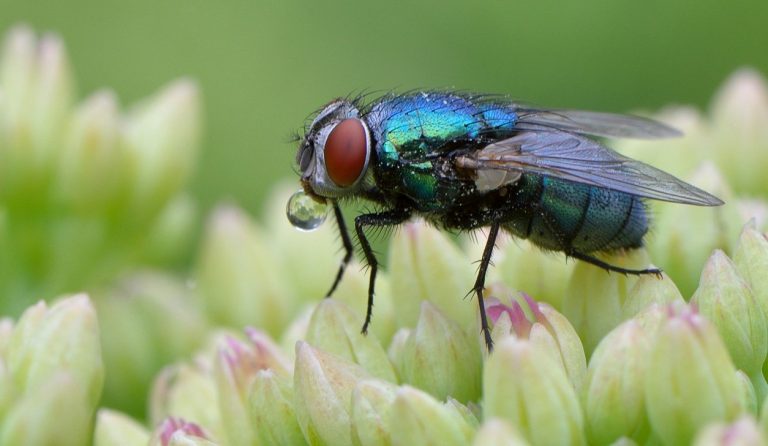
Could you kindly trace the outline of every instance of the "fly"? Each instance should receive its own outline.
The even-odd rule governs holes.
[[[365,104],[362,98],[335,100],[320,110],[306,130],[296,155],[303,191],[293,195],[288,205],[288,217],[297,228],[310,229],[322,223],[325,208],[321,203],[330,202],[346,252],[327,296],[334,293],[352,256],[353,245],[338,203],[347,198],[361,198],[378,204],[382,210],[356,216],[354,230],[370,269],[367,312],[361,332],[366,333],[371,320],[378,261],[365,234],[365,228],[399,225],[415,215],[447,230],[469,230],[489,226],[488,236],[472,291],[477,295],[484,338],[489,351],[493,348],[483,300],[485,278],[497,237],[501,229],[547,250],[553,250],[610,271],[626,274],[660,274],[658,269],[627,270],[594,257],[598,253],[640,248],[649,226],[645,198],[699,206],[723,205],[720,199],[653,167],[615,152],[593,137],[657,139],[680,136],[678,131],[652,120],[631,116],[587,111],[533,108],[496,96],[434,91],[403,94],[389,94]]]

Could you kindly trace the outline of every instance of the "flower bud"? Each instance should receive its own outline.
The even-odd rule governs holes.
[[[219,410],[222,415],[221,420],[225,438],[229,444],[254,444],[257,426],[251,422],[250,404],[248,400],[256,375],[263,370],[270,370],[283,375],[287,379],[289,375],[289,367],[284,358],[280,355],[278,348],[266,335],[251,329],[249,334],[254,345],[248,345],[233,338],[226,339],[219,347],[219,352],[214,370],[214,375],[218,397]]]
[[[144,427],[137,422],[126,415],[118,412],[107,409],[100,409],[97,414],[96,424],[93,441],[94,446],[143,446],[147,445],[150,439],[150,434]]]
[[[180,418],[168,418],[159,425],[153,437],[150,441],[150,446],[215,446],[215,443],[208,440],[208,436],[202,427],[194,423],[186,421]]]
[[[231,206],[225,206],[217,209],[209,221],[198,263],[198,274],[201,297],[206,311],[214,322],[237,327],[251,325],[262,327],[274,337],[280,333],[286,322],[293,304],[293,298],[281,277],[275,274],[269,251],[261,233],[242,210]]]
[[[768,433],[768,396],[761,404],[759,413],[760,415],[759,422],[762,429],[764,433]]]
[[[655,340],[651,342],[645,386],[646,407],[652,428],[664,444],[688,444],[699,429],[711,421],[732,419],[745,410],[744,394],[727,351],[714,326],[692,309],[685,309],[679,312],[672,311],[660,325]]]
[[[674,283],[667,274],[662,272],[661,279],[653,275],[641,275],[630,289],[622,308],[623,317],[625,320],[633,317],[649,306],[654,304],[664,306],[672,304],[674,302],[681,304],[685,302],[680,292]]]
[[[717,150],[713,151],[717,163],[728,176],[736,190],[747,195],[760,195],[765,196],[768,190],[765,185],[764,171],[759,167],[768,164],[768,156],[765,149],[768,145],[768,134],[763,123],[768,122],[768,89],[765,78],[758,72],[752,69],[740,69],[729,77],[716,95],[712,103],[713,131],[710,137],[715,145],[729,150]]]
[[[664,139],[621,139],[611,144],[622,154],[654,166],[663,166],[665,171],[679,178],[687,177],[698,167],[701,162],[709,158],[711,153],[711,147],[708,125],[698,108],[685,106],[671,106],[663,109],[652,118],[682,132],[681,137]]]
[[[158,424],[168,417],[178,417],[191,420],[196,420],[209,429],[212,434],[218,438],[223,437],[222,416],[219,411],[217,391],[213,376],[212,366],[199,359],[193,365],[185,364],[180,364],[166,368],[159,374],[154,383],[150,394],[149,419],[152,424]]]
[[[489,299],[486,305],[486,310],[489,318],[493,324],[492,338],[497,341],[502,337],[511,334],[523,339],[528,339],[541,350],[548,352],[553,360],[558,364],[562,366],[572,384],[577,391],[582,387],[586,373],[586,359],[581,342],[574,328],[566,318],[549,305],[545,303],[538,303],[525,293],[511,296],[511,305],[505,305],[494,299]],[[502,296],[509,293],[504,291],[502,287],[495,287],[493,293]]]
[[[402,363],[403,353],[406,344],[411,335],[412,329],[400,328],[394,335],[387,351],[388,356],[391,362],[395,367],[397,372],[402,368]]]
[[[349,361],[359,364],[373,376],[391,382],[396,382],[395,371],[379,341],[373,333],[366,335],[360,334],[360,326],[363,316],[355,313],[346,305],[334,299],[324,299],[315,309],[309,324],[306,336],[306,341],[317,348],[329,353],[335,354]]]
[[[650,347],[649,335],[637,321],[632,319],[623,323],[610,332],[598,345],[590,360],[587,374],[584,397],[584,405],[588,437],[591,444],[609,444],[623,437],[629,437],[641,443],[647,438],[650,430],[645,408],[644,383],[648,365],[647,357]]]
[[[175,197],[164,206],[147,234],[147,260],[153,264],[168,265],[177,265],[183,259],[191,257],[191,245],[197,243],[196,236],[198,213],[197,203],[191,195],[181,194]]]
[[[65,49],[60,39],[54,35],[45,35],[38,40],[29,28],[21,26],[14,29],[8,34],[0,60],[0,89],[3,95],[3,141],[0,145],[5,146],[0,152],[0,190],[12,200],[27,204],[40,202],[45,199],[44,193],[59,146],[62,134],[68,123],[67,115],[72,105],[74,87]]]
[[[527,241],[521,240],[513,243],[508,243],[499,249],[500,259],[495,262],[498,273],[504,283],[513,284],[515,288],[535,298],[539,301],[548,303],[557,309],[562,309],[563,301],[565,296],[569,278],[574,268],[574,262],[567,261],[563,256],[545,252]]]
[[[768,385],[762,373],[762,367],[768,353],[768,325],[765,314],[755,299],[749,286],[738,274],[734,265],[722,251],[716,250],[709,259],[702,273],[700,286],[691,299],[698,307],[702,315],[712,321],[720,334],[737,368],[742,370],[750,377],[757,393],[758,400],[762,400],[768,393]]]
[[[318,303],[313,304],[307,305],[301,309],[285,329],[280,340],[280,345],[283,351],[287,353],[288,357],[291,362],[295,362],[295,347],[297,342],[305,340],[311,318]]]
[[[753,417],[745,416],[729,424],[719,422],[713,423],[702,429],[697,436],[693,444],[695,446],[725,446],[729,445],[760,446],[765,445],[767,440],[764,433],[759,428]]]
[[[351,443],[351,430],[350,409],[352,393],[359,380],[371,378],[369,374],[361,367],[334,355],[316,349],[301,341],[296,344],[296,363],[294,373],[294,410],[305,439],[311,444],[325,444],[330,445]]]
[[[563,313],[574,327],[582,339],[587,358],[602,338],[611,330],[624,320],[622,307],[630,290],[638,280],[637,276],[628,276],[620,274],[607,272],[599,267],[583,262],[577,262],[571,278],[563,308]],[[626,254],[616,254],[604,260],[613,265],[634,269],[642,269],[649,266],[648,257],[646,250],[641,249],[632,251]]]
[[[428,300],[434,304],[452,320],[456,321],[463,330],[474,325],[474,313],[469,301],[465,299],[469,286],[473,283],[472,267],[457,245],[443,233],[421,221],[408,223],[392,237],[390,248],[389,268],[395,317],[398,326],[414,327],[418,319],[420,301]]]
[[[432,396],[417,389],[407,386],[402,386],[397,392],[390,414],[390,433],[393,446],[401,446],[417,444],[432,445],[467,445],[471,440],[474,433],[473,427],[460,415],[454,410],[436,400]]]
[[[186,183],[196,163],[198,146],[200,141],[200,120],[201,110],[199,92],[196,84],[192,80],[184,79],[173,82],[151,98],[138,105],[129,116],[125,124],[125,146],[129,164],[132,166],[130,182],[132,186],[128,198],[132,215],[140,221],[144,218],[154,215],[168,199],[176,195]]]
[[[20,394],[42,386],[58,373],[67,372],[67,380],[78,382],[84,394],[80,396],[90,408],[95,408],[101,394],[104,374],[96,313],[88,297],[81,294],[58,301],[49,308],[46,304],[41,302],[27,310],[20,318],[8,344],[6,358],[9,371]]]
[[[250,393],[251,424],[255,430],[260,444],[267,445],[299,445],[306,444],[295,414],[293,384],[289,377],[276,373],[270,369],[257,371]]]
[[[735,246],[737,233],[742,224],[742,219],[736,206],[702,207],[680,206],[672,204],[660,203],[655,206],[656,222],[652,237],[648,237],[648,249],[655,263],[663,266],[665,271],[672,277],[683,295],[691,295],[695,289],[702,268],[709,254],[715,249],[731,250]],[[690,183],[713,194],[727,203],[733,199],[733,194],[716,166],[710,163],[704,163],[689,179]]]
[[[742,370],[737,370],[736,373],[737,378],[742,389],[742,398],[745,408],[745,412],[753,414],[758,414],[758,399],[753,385],[748,376]]]
[[[391,444],[391,438],[388,424],[397,388],[389,383],[376,380],[364,380],[359,382],[353,392],[351,408],[352,428],[352,438],[353,444],[364,446],[387,446]]]
[[[768,274],[764,274],[768,269],[768,240],[765,235],[758,231],[755,227],[755,221],[752,220],[743,227],[737,246],[733,255],[733,261],[739,273],[751,286],[752,292],[756,301],[761,307],[767,318],[768,316]]]
[[[91,212],[102,210],[106,207],[113,205],[125,180],[125,155],[121,150],[120,115],[116,97],[112,91],[103,91],[95,94],[87,100],[74,112],[72,126],[66,141],[62,146],[57,168],[59,174],[56,180],[54,191],[57,199],[63,206],[70,206],[80,211]]]
[[[181,359],[191,354],[202,342],[207,328],[207,323],[201,311],[190,302],[191,290],[179,280],[161,274],[145,272],[132,275],[121,280],[111,289],[103,295],[97,295],[95,300],[102,328],[102,342],[105,366],[109,371],[106,377],[104,396],[104,403],[136,414],[146,409],[145,395],[139,395],[136,389],[148,389],[157,373],[164,365]]]
[[[480,427],[474,439],[473,446],[486,446],[490,445],[503,446],[527,446],[529,443],[508,423],[504,420],[498,418],[494,418],[484,422]]]
[[[44,445],[53,444],[65,446],[79,446],[87,443],[90,438],[92,427],[92,418],[95,411],[95,402],[89,401],[89,390],[84,384],[72,371],[52,371],[43,382],[38,381],[35,386],[28,388],[24,394],[4,417],[0,426],[0,445]]]
[[[530,341],[507,337],[498,342],[493,353],[485,365],[483,380],[483,393],[484,397],[483,412],[484,419],[499,417],[506,420],[518,429],[533,444],[584,444],[583,430],[584,426],[583,417],[576,394],[563,369],[557,366],[550,355],[534,347]]]
[[[400,356],[400,375],[404,383],[413,385],[429,393],[438,399],[443,400],[450,396],[461,401],[471,401],[480,398],[482,359],[479,344],[470,339],[457,323],[446,318],[438,308],[427,300],[421,303],[419,320],[406,341]]]

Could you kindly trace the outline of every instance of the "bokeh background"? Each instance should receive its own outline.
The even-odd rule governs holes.
[[[160,0],[104,1],[4,0],[0,2],[0,31],[22,21],[39,30],[53,30],[63,37],[72,60],[81,97],[107,85],[116,90],[123,104],[129,104],[180,75],[195,77],[204,92],[206,129],[201,162],[191,188],[205,209],[227,197],[253,212],[261,212],[263,200],[276,180],[291,177],[294,150],[288,135],[300,128],[309,113],[332,98],[352,91],[428,87],[451,87],[509,94],[536,104],[615,111],[638,109],[655,110],[666,104],[690,104],[705,107],[714,90],[734,69],[746,65],[768,72],[768,2],[761,0],[722,1],[701,0],[629,2],[605,0],[512,2],[508,1],[456,2],[441,0],[417,1],[262,1]]]

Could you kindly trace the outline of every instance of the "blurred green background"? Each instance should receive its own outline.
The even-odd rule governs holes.
[[[0,1],[0,30],[24,21],[39,31],[52,30],[63,35],[74,66],[81,97],[107,85],[115,89],[126,105],[180,76],[189,75],[201,83],[206,108],[206,134],[201,162],[192,186],[205,208],[224,198],[231,198],[255,212],[275,181],[292,175],[293,145],[287,141],[290,133],[300,128],[309,113],[332,98],[355,90],[430,87],[451,87],[509,94],[537,104],[605,110],[655,109],[665,104],[686,103],[705,106],[713,91],[736,68],[747,64],[768,72],[768,4],[765,0],[724,2],[711,0],[643,1],[590,0],[569,2],[525,1],[450,2],[446,1],[229,1],[193,0],[73,1]]]

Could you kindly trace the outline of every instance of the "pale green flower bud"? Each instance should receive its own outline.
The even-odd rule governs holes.
[[[361,446],[388,446],[392,443],[389,428],[389,422],[391,411],[395,398],[397,387],[387,382],[376,380],[363,380],[358,383],[352,395],[351,413],[352,423],[352,438],[353,444]]]
[[[270,369],[257,371],[250,393],[251,424],[255,430],[260,445],[301,445],[306,444],[300,427],[297,421],[294,408],[294,395],[292,379],[277,373]]]
[[[282,277],[277,275],[262,233],[240,209],[229,205],[217,209],[209,220],[198,261],[198,276],[200,293],[206,312],[216,322],[237,327],[252,325],[261,327],[274,336],[278,335],[287,322],[294,300]]]
[[[0,191],[14,200],[24,200],[25,205],[31,202],[39,203],[45,198],[44,193],[62,134],[68,123],[67,115],[71,107],[74,89],[67,56],[62,43],[56,35],[45,35],[38,40],[29,28],[21,26],[14,29],[8,34],[0,60],[0,92],[3,98],[1,125],[4,134],[0,139]]]
[[[147,429],[131,418],[121,413],[107,409],[100,409],[97,414],[96,424],[93,441],[93,446],[143,446],[147,445],[150,439],[150,434]]]
[[[584,262],[577,262],[569,284],[563,308],[563,313],[578,332],[583,342],[584,349],[588,357],[601,339],[611,330],[624,320],[623,306],[629,292],[638,280],[637,276],[630,276],[614,273],[607,273],[602,269]],[[640,249],[624,253],[619,253],[603,259],[611,264],[626,268],[637,269],[647,268],[649,265],[647,251]]]
[[[148,235],[147,246],[148,250],[147,257],[151,262],[163,265],[172,265],[180,259],[185,259],[191,256],[191,246],[198,241],[194,238],[197,225],[198,210],[197,204],[193,197],[187,194],[180,194],[174,198],[161,210]]]
[[[742,388],[742,400],[748,413],[757,414],[758,412],[758,398],[756,394],[755,389],[749,377],[741,370],[737,370],[736,373],[738,380]]]
[[[742,219],[736,206],[702,207],[680,206],[672,204],[659,203],[655,205],[656,211],[656,223],[652,236],[648,238],[648,249],[655,263],[662,266],[685,296],[691,295],[695,289],[702,269],[707,258],[714,249],[732,250],[736,243],[736,236],[742,224]],[[733,200],[733,194],[716,166],[709,162],[702,165],[689,180],[690,183],[711,193],[728,203]]]
[[[196,420],[206,427],[218,438],[223,437],[222,416],[219,410],[217,391],[213,376],[212,365],[207,363],[202,358],[198,358],[193,365],[181,364],[166,368],[160,373],[155,381],[150,395],[149,416],[151,424],[160,424],[166,417],[178,417],[190,420]]]
[[[413,330],[405,328],[400,328],[394,335],[388,348],[387,353],[390,360],[397,370],[402,369],[402,355],[406,344]]]
[[[651,305],[659,305],[664,306],[676,303],[681,304],[685,302],[680,292],[673,281],[669,277],[666,273],[662,273],[661,279],[653,275],[644,275],[640,277],[631,288],[622,307],[623,319],[629,319],[638,314]]]
[[[765,435],[760,429],[755,421],[752,417],[745,416],[729,424],[719,422],[710,424],[700,431],[693,443],[694,446],[762,446],[766,444],[767,440]]]
[[[765,180],[765,173],[762,167],[768,164],[768,155],[765,150],[768,146],[768,130],[764,127],[768,119],[768,89],[765,78],[753,69],[741,69],[732,74],[716,95],[712,103],[713,131],[711,137],[716,146],[726,150],[713,150],[717,163],[723,170],[737,191],[751,195],[765,195],[768,191]]]
[[[557,309],[562,309],[563,302],[568,284],[568,279],[571,275],[574,268],[574,262],[566,260],[564,256],[542,251],[541,249],[524,240],[515,240],[514,242],[508,243],[498,250],[500,258],[495,261],[497,271],[504,283],[513,284],[516,289],[520,290],[542,302],[547,302]]]
[[[491,445],[500,446],[525,446],[529,445],[522,435],[503,419],[494,418],[484,422],[477,432],[473,442],[473,446],[487,446]]]
[[[6,356],[9,342],[12,339],[12,335],[14,327],[14,323],[12,319],[3,316],[0,320],[0,358],[4,358]]]
[[[456,244],[447,237],[444,233],[422,221],[408,223],[392,237],[390,248],[389,270],[391,281],[391,289],[396,320],[399,326],[414,327],[417,321],[420,302],[426,300],[432,302],[452,320],[457,321],[463,330],[474,326],[476,312],[465,297],[474,280],[472,266]]]
[[[652,118],[670,126],[682,132],[682,136],[677,138],[649,140],[635,139],[621,139],[611,143],[621,153],[654,166],[663,166],[664,171],[668,172],[680,178],[688,177],[711,153],[711,144],[708,125],[698,108],[674,106],[665,108]]]
[[[764,401],[762,401],[759,413],[760,415],[759,422],[762,429],[765,434],[768,434],[768,396]]]
[[[27,388],[24,394],[4,417],[0,423],[0,445],[45,445],[82,446],[90,441],[92,426],[92,419],[95,412],[95,401],[89,401],[91,390],[74,371],[52,370],[43,381],[38,380],[35,385]]]
[[[671,311],[659,328],[649,354],[645,388],[646,407],[652,428],[664,444],[687,444],[692,440],[697,431],[711,421],[733,419],[745,410],[744,393],[728,353],[714,326],[691,308],[678,313]]]
[[[475,430],[479,427],[480,423],[479,418],[481,411],[480,406],[475,403],[471,402],[465,405],[453,398],[449,397],[445,403],[446,407],[453,411],[465,421]]]
[[[41,302],[27,310],[20,318],[8,344],[6,355],[8,369],[20,395],[44,385],[53,376],[63,373],[68,373],[66,379],[77,382],[84,394],[80,395],[84,403],[94,409],[100,397],[104,376],[104,368],[102,362],[98,323],[95,311],[88,297],[81,294],[58,301],[49,308],[46,304]]]
[[[337,355],[349,361],[359,364],[373,376],[391,382],[396,382],[395,371],[385,351],[374,334],[363,335],[360,331],[360,325],[364,318],[350,309],[347,305],[334,299],[324,299],[315,309],[309,324],[306,336],[306,341],[317,348],[329,353]]]
[[[296,346],[296,362],[294,372],[294,408],[299,425],[308,443],[314,445],[342,445],[351,443],[351,430],[350,409],[352,393],[359,380],[371,378],[369,374],[361,367],[334,355],[315,349],[308,344],[300,341]]]
[[[93,95],[75,110],[72,120],[71,128],[62,146],[57,168],[58,175],[56,179],[54,191],[57,200],[64,206],[70,206],[77,210],[88,212],[100,210],[113,204],[119,193],[124,181],[126,157],[121,148],[120,117],[119,108],[114,93],[110,91],[103,91]]]
[[[95,302],[101,323],[104,360],[108,373],[106,377],[104,396],[106,405],[137,413],[146,409],[145,396],[137,394],[137,389],[147,389],[158,371],[165,365],[190,355],[202,342],[206,333],[207,323],[200,309],[190,303],[191,291],[186,285],[175,278],[154,273],[145,272],[133,275],[122,280],[104,295],[96,296]]]
[[[306,334],[308,329],[309,323],[316,307],[317,302],[303,307],[285,329],[280,340],[280,345],[287,354],[290,361],[295,363],[295,347],[298,341],[302,341],[306,338]]]
[[[498,286],[492,288],[493,296],[511,295],[511,305],[505,305],[493,298],[489,298],[486,307],[487,314],[493,325],[492,335],[496,341],[510,334],[523,339],[529,339],[538,348],[548,353],[556,363],[562,366],[572,384],[577,391],[582,387],[586,373],[586,360],[583,347],[576,331],[567,319],[548,304],[537,302],[525,293],[514,295]]]
[[[180,418],[168,418],[159,425],[149,443],[150,446],[215,446],[216,444],[208,439],[209,437],[205,430],[199,425]]]
[[[271,370],[287,378],[289,374],[289,365],[275,344],[265,335],[254,330],[250,330],[250,338],[253,344],[249,345],[233,338],[228,338],[220,345],[214,369],[214,376],[218,397],[218,402],[222,425],[227,443],[237,445],[241,444],[246,445],[254,443],[256,436],[256,426],[251,421],[250,405],[248,400],[251,393],[251,388],[258,372],[264,370]]]
[[[474,434],[474,429],[460,414],[443,403],[436,400],[428,394],[417,389],[407,386],[403,386],[397,392],[392,408],[389,413],[391,442],[392,446],[421,445],[445,446],[469,444]]]
[[[450,396],[464,402],[480,399],[482,359],[479,343],[472,338],[455,322],[446,318],[434,304],[424,300],[421,305],[419,320],[406,341],[400,354],[399,370],[402,381],[422,389],[441,401]]]
[[[739,273],[751,286],[752,292],[758,305],[763,309],[764,314],[768,317],[768,274],[764,273],[768,270],[768,240],[765,235],[758,231],[755,227],[755,221],[751,220],[743,229],[736,247],[733,254],[733,260]]]
[[[541,444],[580,445],[585,443],[583,415],[575,392],[564,370],[553,361],[550,355],[534,347],[530,341],[507,337],[498,342],[493,353],[485,365],[483,380],[483,417],[487,419],[497,417],[507,420],[514,426],[533,444]]]
[[[628,320],[610,332],[598,345],[590,360],[587,375],[583,404],[590,444],[609,444],[623,437],[628,437],[642,443],[647,437],[650,430],[645,408],[644,384],[648,366],[647,358],[650,347],[649,333],[635,320]]]
[[[762,373],[762,367],[768,352],[768,325],[765,314],[752,294],[750,287],[738,274],[734,265],[722,251],[716,250],[709,259],[702,272],[700,286],[691,299],[698,307],[702,315],[711,320],[719,332],[737,368],[743,370],[751,379],[760,401],[768,394],[768,385]]]
[[[186,183],[196,163],[200,136],[201,107],[198,89],[192,80],[179,80],[172,83],[152,97],[138,105],[129,116],[125,124],[125,148],[131,175],[130,182],[132,186],[128,193],[128,200],[132,215],[140,221],[142,217],[154,215],[164,203],[177,194]]]

